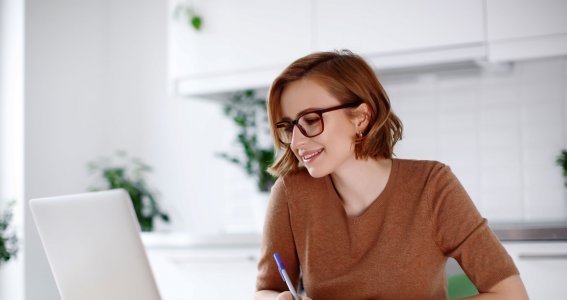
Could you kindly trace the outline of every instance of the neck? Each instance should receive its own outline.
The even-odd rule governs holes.
[[[331,176],[334,186],[342,200],[348,215],[357,215],[361,213],[374,202],[384,189],[389,177],[392,163],[392,159],[377,159],[357,160],[353,158],[352,160],[347,162],[339,169],[332,173]]]

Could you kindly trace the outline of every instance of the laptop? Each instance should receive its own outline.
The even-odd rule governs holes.
[[[101,300],[126,300],[130,299],[143,300],[152,300],[161,299],[139,232],[140,228],[135,215],[129,195],[125,190],[118,189],[107,191],[95,192],[46,198],[31,199],[29,203],[31,212],[62,300]]]

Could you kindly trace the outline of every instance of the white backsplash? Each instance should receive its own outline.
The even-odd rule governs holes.
[[[397,75],[379,75],[391,100],[393,108],[404,124],[404,137],[394,151],[401,158],[433,159],[441,161],[449,165],[467,190],[483,215],[491,222],[544,221],[567,220],[567,194],[563,184],[562,171],[555,161],[561,150],[567,147],[567,58],[521,62],[498,71],[477,68]]]

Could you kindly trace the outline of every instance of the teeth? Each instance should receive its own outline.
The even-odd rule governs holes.
[[[311,154],[304,156],[303,157],[304,160],[308,160],[321,152],[322,151],[318,151],[316,152],[315,152]]]

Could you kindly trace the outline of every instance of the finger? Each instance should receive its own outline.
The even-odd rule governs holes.
[[[292,294],[288,291],[280,293],[276,299],[277,300],[293,300],[293,298]]]

